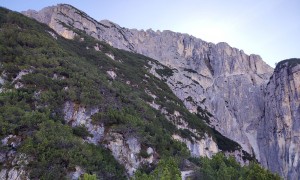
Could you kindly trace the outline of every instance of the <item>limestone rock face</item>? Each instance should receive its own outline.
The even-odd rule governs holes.
[[[72,127],[79,126],[85,126],[89,132],[89,133],[93,135],[92,137],[87,137],[87,142],[95,144],[97,144],[103,139],[104,133],[104,129],[103,125],[93,124],[92,121],[91,116],[99,112],[99,108],[90,108],[88,109],[80,105],[67,101],[64,106],[64,111],[65,115],[64,117],[65,121],[71,125]]]
[[[184,103],[190,112],[198,113],[198,106],[214,115],[210,120],[210,124],[224,135],[236,141],[242,145],[243,149],[259,158],[259,152],[256,139],[256,129],[263,113],[263,105],[264,87],[272,73],[272,68],[262,61],[260,57],[256,55],[247,55],[243,52],[224,43],[215,44],[206,42],[189,35],[177,33],[170,31],[155,32],[152,30],[140,30],[123,28],[118,25],[107,20],[98,22],[80,11],[69,5],[59,5],[45,8],[38,12],[28,11],[23,13],[51,26],[58,33],[67,38],[71,37],[69,33],[65,34],[68,28],[62,26],[61,22],[78,29],[83,30],[88,34],[100,40],[102,40],[117,48],[135,52],[148,56],[173,69],[174,71],[173,75],[167,79],[167,83],[173,91]]]
[[[259,56],[255,55],[248,56],[244,52],[232,47],[225,43],[211,44],[189,35],[177,33],[170,31],[155,32],[152,30],[140,30],[123,28],[118,25],[106,20],[98,22],[70,5],[59,5],[45,8],[38,12],[30,11],[24,12],[25,15],[29,16],[49,25],[58,33],[67,38],[74,37],[67,33],[68,28],[61,25],[62,23],[84,31],[88,34],[100,40],[105,41],[114,47],[140,53],[155,59],[174,70],[174,75],[166,80],[168,84],[176,95],[182,100],[190,111],[196,113],[199,106],[212,114],[211,125],[213,126],[224,135],[240,143],[247,152],[254,154],[259,158],[259,154],[256,139],[256,131],[258,123],[263,113],[264,101],[263,103],[264,87],[272,73],[272,68],[265,64]]]
[[[150,157],[146,159],[140,157],[139,154],[141,151],[141,145],[137,138],[133,137],[124,137],[122,134],[118,133],[112,132],[104,139],[109,143],[106,145],[111,151],[113,156],[122,164],[123,164],[129,175],[131,177],[134,173],[139,167],[141,163],[152,163],[153,161],[153,154],[150,154]]]
[[[93,124],[91,117],[95,114],[99,112],[99,109],[95,107],[93,108],[87,108],[79,104],[68,101],[64,105],[64,118],[67,123],[73,127],[80,126],[85,126],[89,132],[89,133],[93,135],[92,137],[88,137],[84,140],[89,143],[98,144],[102,144],[111,151],[116,160],[125,167],[129,176],[132,176],[135,171],[137,170],[141,163],[153,163],[154,159],[153,155],[154,153],[152,148],[148,146],[149,152],[149,158],[142,158],[138,155],[141,151],[141,144],[136,137],[124,137],[121,133],[111,132],[109,129],[105,134],[105,127],[101,124]],[[73,179],[83,174],[83,170],[79,167],[77,167],[75,172],[72,172],[69,176]]]
[[[48,25],[65,38],[74,38],[75,34],[69,27],[81,30],[97,39],[104,41],[117,48],[142,54],[157,60],[162,64],[172,69],[173,74],[166,78],[157,73],[156,69],[163,69],[161,65],[149,62],[152,67],[149,71],[160,79],[164,79],[176,96],[180,98],[190,112],[202,114],[209,114],[208,123],[223,135],[239,143],[245,151],[255,156],[263,165],[287,178],[298,179],[299,169],[299,122],[300,118],[299,107],[299,65],[292,67],[288,65],[278,68],[273,75],[273,69],[269,66],[257,55],[247,55],[241,50],[231,47],[225,43],[212,44],[186,34],[177,33],[170,31],[162,31],[127,29],[107,20],[98,22],[79,10],[69,5],[59,5],[45,8],[38,12],[34,11],[23,12],[24,14]],[[202,149],[190,143],[190,150],[196,154],[195,148]],[[122,139],[122,143],[126,145],[126,139]],[[155,108],[159,108],[155,104],[151,104]],[[182,140],[189,146],[187,140]]]
[[[29,176],[29,174],[26,170],[26,166],[27,166],[30,160],[30,158],[25,154],[21,153],[17,153],[16,150],[20,144],[21,140],[20,136],[13,135],[9,135],[1,140],[0,146],[6,147],[6,151],[4,150],[0,151],[0,162],[2,165],[0,171],[0,179],[3,180],[12,180],[10,179],[17,180],[29,180],[28,174]]]
[[[197,157],[204,156],[208,157],[212,157],[212,155],[214,155],[219,151],[218,148],[217,144],[212,140],[212,138],[206,135],[205,136],[207,137],[200,140],[197,140],[193,139],[193,141],[189,140],[190,139],[185,139],[177,135],[173,135],[173,138],[177,140],[186,144],[192,156]]]
[[[264,117],[261,123],[258,138],[260,149],[261,163],[273,172],[277,172],[282,175],[287,179],[299,179],[300,165],[299,157],[300,155],[300,138],[299,140],[300,132],[300,59],[298,59],[298,65],[293,65],[288,61],[277,66],[273,75],[271,78],[267,88],[265,100],[265,112]]]
[[[59,19],[68,18],[68,17],[64,15],[70,13],[74,14],[75,10],[72,11],[74,12],[68,12],[73,9],[66,9],[64,6],[50,6],[52,7],[47,7],[43,9],[39,12],[37,12],[33,10],[29,10],[23,13],[26,15],[30,17],[32,17],[39,21],[44,23],[47,24],[59,34],[63,36],[68,39],[70,39],[74,38],[75,34],[74,32],[66,28],[58,21]],[[40,13],[44,14],[42,15],[44,16],[40,16]],[[79,15],[78,15],[78,16],[82,17]]]

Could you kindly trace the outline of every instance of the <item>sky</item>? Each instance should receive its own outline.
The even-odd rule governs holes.
[[[123,27],[140,29],[167,30],[189,34],[206,41],[215,43],[222,42],[226,42],[233,47],[243,50],[246,54],[259,54],[270,66],[274,67],[276,63],[282,60],[295,57],[300,59],[300,0],[198,0],[151,0],[146,1],[138,0],[57,0],[0,0],[0,6],[19,12],[27,9],[39,10],[45,7],[62,3],[70,4],[85,12],[93,18],[99,20],[107,19],[118,24]]]

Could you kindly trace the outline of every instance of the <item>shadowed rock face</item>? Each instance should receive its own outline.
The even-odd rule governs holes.
[[[300,59],[298,59],[298,64],[291,65],[291,61],[287,61],[277,66],[274,73],[271,78],[267,88],[265,100],[265,114],[260,126],[258,137],[258,140],[261,151],[261,163],[270,170],[281,174],[288,179],[300,179],[299,175],[300,165],[299,161],[300,151],[299,145],[300,145],[300,71]]]
[[[272,76],[273,69],[269,66],[257,55],[248,55],[243,52],[224,43],[213,44],[186,34],[177,33],[170,31],[160,31],[127,29],[107,20],[98,22],[79,10],[69,5],[59,5],[45,8],[38,12],[30,10],[22,13],[28,16],[47,24],[59,34],[69,39],[74,38],[76,34],[65,25],[84,31],[95,38],[104,41],[117,48],[139,53],[148,56],[173,69],[173,74],[165,80],[174,93],[182,100],[189,111],[196,113],[209,112],[213,115],[209,118],[210,124],[225,136],[240,143],[244,150],[255,155],[260,162],[271,170],[278,172],[286,177],[298,178],[299,167],[298,156],[299,158],[298,122],[300,117],[299,110],[299,85],[298,66],[278,68]],[[155,74],[155,64],[150,71]]]

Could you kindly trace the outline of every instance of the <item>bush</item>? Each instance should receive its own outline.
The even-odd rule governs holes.
[[[132,179],[135,180],[154,180],[158,179],[167,180],[181,180],[181,174],[177,161],[173,158],[167,158],[160,160],[156,168],[150,174],[142,173],[141,171],[137,171]]]
[[[94,174],[92,175],[85,173],[83,174],[83,178],[79,178],[79,180],[97,180],[96,175]]]
[[[147,158],[150,157],[150,156],[145,149],[141,149],[140,154],[139,152],[139,156],[143,158]]]
[[[93,135],[89,133],[89,132],[86,127],[82,125],[83,126],[77,126],[72,128],[73,134],[82,138],[93,137]]]
[[[276,180],[280,180],[281,178],[277,175],[273,174],[269,171],[264,169],[259,165],[256,163],[252,163],[251,162],[249,166],[244,166],[242,167],[239,163],[235,161],[234,157],[228,157],[230,158],[225,157],[223,153],[218,153],[212,157],[212,159],[206,158],[208,157],[198,158],[191,158],[190,160],[199,166],[200,166],[200,169],[195,172],[193,178],[194,179],[205,179],[209,180],[222,179],[226,180],[229,179],[255,179]]]

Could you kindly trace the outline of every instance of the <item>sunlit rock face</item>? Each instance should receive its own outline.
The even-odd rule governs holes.
[[[84,31],[95,38],[106,42],[114,47],[142,54],[157,60],[162,64],[173,69],[173,74],[166,78],[166,82],[177,97],[181,99],[189,111],[194,113],[209,112],[209,124],[217,129],[223,135],[239,143],[245,151],[255,156],[263,165],[287,178],[297,179],[299,172],[298,154],[299,148],[298,138],[299,104],[299,85],[298,66],[290,67],[289,66],[276,70],[273,75],[273,69],[269,66],[257,55],[247,55],[241,50],[231,47],[225,43],[212,44],[186,34],[177,33],[170,31],[162,31],[127,29],[107,20],[97,21],[70,5],[58,5],[56,6],[48,7],[38,12],[34,11],[22,12],[26,15],[34,18],[41,22],[46,23],[58,33],[66,38],[71,39],[76,35],[69,27],[75,28]],[[162,68],[152,63],[149,71],[161,79],[154,69]],[[190,151],[197,154],[194,147],[199,147],[190,145]],[[121,141],[126,144],[126,140]]]
[[[212,138],[206,135],[204,136],[207,136],[203,139],[199,140],[194,140],[192,141],[188,139],[185,139],[177,135],[173,135],[173,138],[177,140],[186,144],[192,156],[197,157],[204,156],[208,157],[212,157],[212,155],[214,155],[219,151],[218,148],[217,144],[212,140]]]
[[[84,31],[88,34],[100,40],[105,41],[114,47],[143,54],[155,59],[174,70],[173,76],[168,78],[167,83],[173,91],[184,103],[191,112],[197,113],[199,106],[209,112],[214,116],[210,120],[210,124],[224,135],[240,143],[245,150],[259,158],[259,155],[256,138],[256,129],[263,113],[264,101],[263,103],[264,87],[273,71],[271,67],[264,63],[260,57],[256,55],[247,55],[243,52],[224,43],[212,44],[186,34],[177,33],[170,31],[161,31],[127,29],[120,26],[107,20],[98,22],[82,12],[69,5],[58,5],[43,9],[39,12],[31,11],[24,12],[25,15],[32,17],[48,25],[61,35],[67,38],[71,37],[71,33],[64,34],[70,29],[61,25],[62,23]]]
[[[260,148],[261,163],[269,169],[282,175],[287,179],[299,179],[300,165],[299,161],[300,151],[300,138],[299,140],[300,132],[300,59],[297,59],[298,63],[293,64],[290,60],[277,66],[274,73],[271,78],[267,88],[265,100],[265,113],[259,129],[258,140]]]
[[[24,14],[30,17],[32,17],[39,21],[44,23],[47,24],[59,34],[63,36],[68,39],[73,39],[75,35],[76,34],[72,31],[66,28],[60,23],[59,24],[57,20],[67,18],[69,17],[64,14],[75,14],[75,10],[73,10],[73,13],[69,11],[73,9],[66,9],[65,6],[52,6],[43,9],[39,12],[37,12],[33,10],[29,10],[25,12],[24,13]],[[44,16],[40,16],[40,13],[44,14],[42,15]]]
[[[95,107],[96,108],[87,108],[78,104],[68,101],[67,101],[64,106],[64,114],[65,114],[64,118],[67,123],[73,127],[80,126],[85,126],[86,128],[92,136],[93,137],[87,137],[86,141],[90,143],[97,144],[104,139],[104,126],[101,124],[93,124],[92,121],[91,116],[99,112],[99,109]]]
[[[91,143],[97,145],[101,144],[110,150],[117,161],[124,166],[129,176],[132,176],[139,167],[141,163],[153,163],[154,159],[154,151],[150,146],[148,148],[150,152],[148,153],[149,157],[145,158],[141,158],[139,154],[141,151],[141,144],[136,137],[130,136],[131,137],[126,137],[119,133],[111,132],[107,128],[105,134],[105,128],[103,124],[96,124],[92,122],[92,116],[100,111],[97,107],[89,108],[73,102],[67,101],[64,105],[63,111],[64,113],[64,119],[67,123],[73,127],[80,126],[84,126],[89,132],[92,136],[85,139],[88,143]],[[83,174],[78,166],[78,172],[74,172],[69,176],[76,176],[76,174]]]

